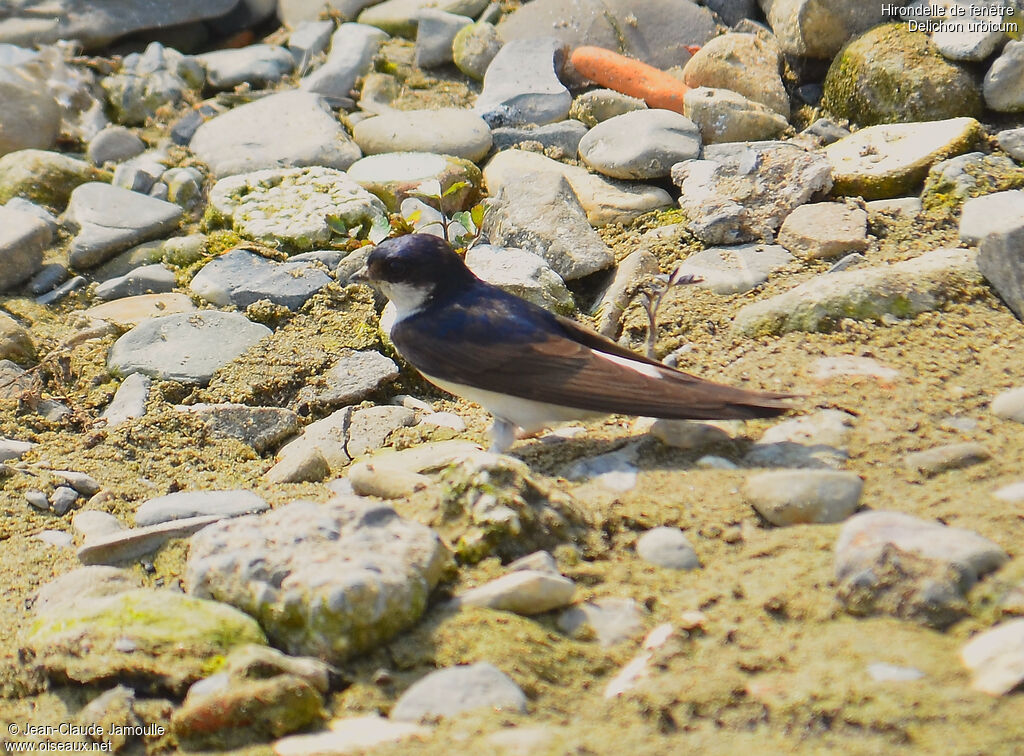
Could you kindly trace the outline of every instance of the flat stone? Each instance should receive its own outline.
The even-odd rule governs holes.
[[[778,240],[779,244],[803,259],[819,259],[836,257],[854,252],[860,252],[868,248],[867,229],[867,212],[860,208],[833,202],[805,204],[793,210],[784,222],[780,230]]]
[[[1012,190],[989,194],[968,199],[963,205],[959,227],[960,240],[970,244],[977,244],[988,235],[994,233],[1004,235],[1021,226],[1021,218],[1024,213],[1024,191]]]
[[[595,637],[601,646],[610,646],[627,641],[639,635],[643,631],[645,611],[642,606],[632,599],[610,598],[601,598],[572,607],[561,613],[558,618],[557,624],[560,631],[577,640],[584,640]]]
[[[78,492],[69,486],[57,486],[52,493],[50,497],[50,508],[56,515],[61,516],[65,515],[78,502],[79,496]]]
[[[135,325],[145,320],[166,315],[192,312],[196,310],[188,296],[178,293],[150,294],[127,297],[95,306],[84,311],[84,315],[93,320],[105,320],[120,325]]]
[[[124,529],[120,522],[111,514],[97,510],[84,510],[75,513],[72,519],[72,528],[87,541],[114,533]]]
[[[569,183],[585,211],[590,224],[598,227],[614,223],[628,223],[642,214],[671,206],[674,202],[668,192],[658,187],[612,180],[592,174],[582,167],[568,165],[536,153],[515,149],[509,149],[498,153],[489,161],[483,172],[484,180],[492,196],[497,195],[505,185],[515,185],[522,181],[522,175],[530,173],[551,173],[563,176]]]
[[[366,74],[371,69],[373,58],[383,41],[389,37],[386,33],[369,25],[358,23],[342,23],[332,35],[330,49],[327,59],[320,67],[300,80],[299,85],[300,90],[335,98],[349,98],[358,78]],[[331,165],[331,167],[343,168],[348,166]]]
[[[277,455],[282,462],[295,456],[307,457],[311,448],[316,450],[326,459],[332,471],[338,471],[358,456],[383,445],[390,433],[398,428],[415,425],[415,412],[403,407],[376,406],[357,410],[352,407],[345,407],[307,426],[300,437],[282,447]]]
[[[109,162],[118,163],[144,153],[147,146],[134,131],[119,125],[110,125],[98,132],[89,142],[87,150],[87,156],[94,165],[101,166]]]
[[[963,663],[972,673],[971,687],[975,690],[997,696],[1005,694],[1017,687],[1024,679],[1024,619],[1016,619],[1005,622],[977,635],[964,645],[960,653]]]
[[[93,293],[96,298],[103,300],[111,300],[148,294],[158,294],[171,292],[176,285],[175,272],[162,263],[139,267],[121,276],[109,279],[98,285]]]
[[[336,362],[316,383],[305,387],[300,392],[298,400],[303,405],[319,408],[329,408],[357,404],[395,380],[399,374],[398,366],[389,358],[374,350],[359,351],[344,349],[339,354]]]
[[[768,429],[744,457],[743,461],[747,466],[823,469],[843,467],[849,455],[842,447],[848,438],[853,418],[848,413],[837,410],[822,410],[809,415],[784,421]]]
[[[673,420],[659,419],[654,422],[649,430],[650,434],[667,446],[685,451],[696,451],[729,442],[732,438],[727,431],[712,423],[687,420]]]
[[[305,735],[295,735],[278,740],[272,745],[276,756],[316,756],[320,754],[341,754],[410,739],[423,740],[431,734],[431,728],[406,722],[396,722],[374,714],[334,719],[329,724],[329,731]]]
[[[292,54],[285,47],[263,44],[254,44],[239,48],[217,50],[195,56],[206,70],[207,80],[211,88],[219,90],[229,90],[241,84],[246,83],[257,89],[265,88],[278,82],[292,70],[295,64]]]
[[[995,135],[995,139],[999,147],[1008,154],[1015,160],[1019,162],[1024,161],[1024,127],[1008,129],[999,132]]]
[[[113,680],[134,679],[139,685],[181,696],[190,684],[208,674],[209,666],[234,646],[248,643],[265,644],[265,639],[255,619],[221,603],[193,598],[174,590],[133,589],[106,595],[80,595],[64,602],[49,601],[40,609],[25,642],[42,670],[50,677],[85,685],[109,685]],[[176,652],[169,656],[166,652],[170,645]]]
[[[478,244],[468,250],[464,260],[472,272],[480,278],[512,294],[559,314],[567,314],[573,309],[573,298],[562,279],[540,255],[515,248],[505,248],[487,244]]]
[[[688,570],[699,569],[701,565],[699,558],[683,532],[677,528],[663,526],[650,529],[643,533],[637,541],[636,546],[637,553],[644,561],[659,567],[678,570]]]
[[[503,40],[495,27],[486,20],[461,28],[452,41],[451,48],[452,61],[461,72],[475,80],[480,81],[484,78],[488,67],[503,45]]]
[[[481,160],[490,151],[492,142],[491,132],[484,120],[471,111],[452,108],[443,108],[435,110],[397,110],[385,112],[375,117],[360,121],[355,127],[352,137],[366,155],[390,152],[434,152],[463,158],[473,161]]]
[[[1024,481],[1022,481],[1002,487],[993,493],[993,496],[1003,501],[1013,503],[1024,502]]]
[[[943,307],[947,303],[971,298],[971,290],[982,281],[975,252],[963,249],[939,249],[902,262],[884,266],[864,267],[818,276],[782,294],[743,307],[734,318],[734,329],[746,335],[803,331],[832,331],[843,318],[882,322],[886,315],[906,318]]]
[[[690,255],[679,267],[679,273],[700,276],[703,280],[696,285],[722,295],[740,293],[756,287],[768,280],[770,274],[788,265],[795,258],[781,245],[755,243],[728,247],[713,247]]]
[[[526,713],[526,698],[522,691],[508,676],[487,662],[479,662],[472,665],[451,667],[432,672],[412,685],[399,698],[391,712],[391,720],[416,722],[426,717],[454,717],[464,712],[484,707]]]
[[[985,279],[1018,318],[1024,319],[1024,223],[1019,223],[1012,228],[990,232],[980,243],[977,260],[978,268]]]
[[[41,541],[51,546],[59,548],[67,548],[73,545],[73,536],[69,533],[56,530],[43,530],[33,535],[34,539]]]
[[[22,455],[29,451],[37,445],[33,442],[23,441],[0,437],[0,462],[20,459]]]
[[[106,420],[108,427],[114,427],[133,418],[144,416],[152,379],[141,373],[133,373],[124,379],[118,388],[112,401],[102,412],[101,417]]]
[[[748,477],[743,485],[743,495],[764,518],[776,526],[784,526],[808,523],[830,523],[841,522],[854,513],[858,507],[864,481],[855,473],[826,470],[783,470],[761,473]]]
[[[320,482],[331,474],[331,468],[325,457],[317,448],[307,447],[298,452],[290,454],[279,461],[263,476],[269,483],[285,483]]]
[[[1001,6],[1000,0],[954,0],[952,4],[966,10],[966,15],[962,17],[946,18],[931,35],[932,41],[943,56],[949,60],[980,62],[991,56],[1006,39],[1006,33],[998,27],[1005,17],[972,18],[975,14]],[[993,23],[964,23],[965,18],[975,21],[990,21]]]
[[[446,569],[447,553],[435,533],[421,524],[399,517],[392,508],[356,497],[338,497],[324,504],[298,501],[261,514],[225,520],[195,535],[191,541],[185,581],[190,593],[236,606],[259,620],[274,644],[288,653],[316,656],[333,664],[383,642],[414,624],[425,610],[429,594]]]
[[[189,145],[192,152],[210,167],[211,172],[216,179],[266,169],[312,166],[344,170],[361,156],[360,150],[333,115],[323,98],[306,91],[285,91],[235,108],[208,121],[198,128]]]
[[[294,60],[296,68],[301,75],[306,72],[313,58],[319,55],[328,49],[331,37],[335,30],[333,22],[326,20],[317,20],[315,16],[297,22],[293,20],[283,20],[284,24],[292,29],[286,45]],[[284,7],[287,2],[279,3],[279,16],[285,12]],[[364,0],[368,2],[373,0]]]
[[[141,242],[167,233],[176,228],[182,216],[182,207],[104,183],[86,183],[73,190],[67,212],[68,223],[78,231],[69,248],[69,258],[72,265],[78,267],[93,267],[119,252]]]
[[[92,496],[99,492],[101,488],[100,484],[91,476],[87,474],[75,471],[65,470],[53,470],[52,473],[64,480],[76,491],[83,496]]]
[[[292,310],[297,310],[311,297],[332,281],[331,277],[321,269],[309,263],[297,262],[278,262],[270,260],[253,251],[245,249],[234,249],[213,260],[202,268],[191,281],[190,290],[217,306],[233,305],[242,309],[260,300],[268,300]]]
[[[1024,423],[1024,386],[1002,392],[994,398],[991,404],[991,409],[994,415],[1002,419],[1015,421],[1020,423]]]
[[[557,77],[564,55],[563,44],[552,36],[508,41],[495,56],[488,67],[483,82],[483,89],[476,101],[475,110],[491,127],[518,126],[531,123],[540,125],[563,120],[567,117],[573,97]]]
[[[96,168],[85,161],[53,152],[35,149],[23,149],[3,155],[0,159],[0,203],[6,203],[15,198],[22,198],[43,206],[59,211],[64,209],[74,189],[85,183],[110,180],[111,174]]]
[[[492,200],[484,221],[484,231],[492,242],[502,246],[519,248],[540,255],[560,277],[568,281],[583,277],[611,266],[614,261],[612,251],[590,225],[586,213],[568,181],[562,176],[550,173],[523,174],[518,182],[506,181]]]
[[[381,200],[390,212],[398,212],[404,199],[415,196],[425,182],[439,182],[443,206],[446,213],[467,209],[479,200],[481,177],[479,169],[469,160],[430,152],[392,152],[368,156],[354,163],[348,171],[349,177]],[[444,194],[456,184],[460,185],[449,194]]]
[[[250,321],[240,314],[215,311],[200,311],[152,318],[143,322],[117,340],[110,351],[108,365],[112,371],[122,374],[141,372],[154,378],[191,383],[207,384],[217,370],[241,355],[260,340],[271,333],[270,329]]]
[[[170,539],[187,537],[221,519],[220,515],[209,515],[180,519],[149,526],[122,530],[89,539],[77,552],[80,562],[85,565],[110,565],[135,559],[156,552]]]
[[[642,109],[616,116],[603,121],[590,130],[579,142],[579,155],[587,165],[602,174],[613,178],[642,180],[667,177],[674,163],[698,157],[701,150],[700,132],[691,120],[677,113],[658,109]]]
[[[362,237],[366,236],[374,221],[386,213],[385,206],[345,173],[331,168],[313,167],[307,168],[262,170],[222,179],[215,184],[210,193],[210,208],[239,234],[271,246],[307,250],[315,249],[331,241],[335,233],[333,226],[343,224],[345,228],[356,230],[362,227]],[[308,281],[323,281],[322,277],[310,272]],[[244,288],[245,283],[240,280],[234,285]],[[236,255],[239,261],[247,259]]]
[[[637,443],[633,443],[615,451],[582,458],[571,464],[564,474],[568,479],[588,482],[610,491],[623,492],[631,490],[636,486],[640,468],[636,466],[638,451]]]
[[[492,609],[508,611],[527,616],[546,612],[565,607],[571,603],[577,587],[572,580],[546,571],[518,570],[467,591],[455,598],[459,606],[487,607]]]
[[[982,134],[980,123],[973,118],[961,117],[925,123],[885,124],[864,128],[824,148],[824,154],[832,166],[833,194],[841,196],[860,196],[868,200],[897,197],[909,194],[924,178],[932,165],[950,157],[970,151]]]
[[[423,69],[453,63],[453,43],[456,36],[461,29],[474,23],[472,18],[428,8],[420,12],[418,19],[415,52],[415,64]]]
[[[765,140],[777,137],[789,127],[787,119],[765,105],[728,89],[704,87],[687,90],[683,98],[683,113],[696,124],[706,144]]]
[[[360,23],[376,26],[390,34],[411,39],[416,36],[419,18],[422,11],[431,8],[450,13],[470,17],[477,17],[485,8],[489,0],[386,0],[382,2],[372,4],[360,13],[358,19]]]
[[[218,518],[226,518],[265,511],[270,507],[263,498],[251,491],[240,489],[237,490],[204,491],[181,491],[147,500],[138,507],[135,514],[135,524],[140,527],[156,525],[162,523],[198,517],[214,516]]]
[[[930,477],[951,470],[968,467],[990,459],[992,455],[981,444],[973,442],[965,442],[945,445],[905,455],[903,462],[905,467],[910,470],[919,472]]]
[[[642,99],[624,94],[611,89],[600,88],[583,92],[574,99],[568,117],[578,120],[588,127],[593,127],[600,123],[615,117],[639,110],[645,110],[649,107]]]
[[[672,167],[672,181],[682,192],[678,203],[688,217],[690,231],[707,244],[733,244],[761,239],[773,240],[775,231],[794,208],[804,204],[816,194],[828,191],[832,185],[830,165],[821,155],[809,153],[785,142],[761,142],[763,143],[710,145],[704,149],[704,159],[682,162]]]
[[[61,127],[61,109],[51,94],[32,87],[28,78],[22,81],[12,78],[0,82],[0,98],[4,102],[5,116],[0,125],[0,156],[24,149],[34,149],[47,150],[54,146]],[[4,21],[0,21],[1,35]]]
[[[0,206],[0,291],[12,289],[27,281],[42,268],[43,252],[53,241],[53,232],[45,222],[31,214]]]
[[[397,452],[393,451],[375,455],[364,461],[357,462],[349,469],[348,478],[355,492],[363,496],[377,496],[383,498],[399,498],[426,488],[433,481],[424,472],[438,465],[448,466],[462,460],[484,454],[478,446],[466,441],[447,441],[424,444]]]

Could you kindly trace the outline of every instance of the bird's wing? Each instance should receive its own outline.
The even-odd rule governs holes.
[[[585,410],[670,418],[713,419],[772,416],[790,409],[781,395],[748,391],[706,381],[642,357],[567,319],[518,305],[502,298],[485,311],[478,307],[460,317],[458,307],[432,318],[429,310],[398,323],[390,336],[398,349],[411,364],[430,377],[518,397]],[[516,324],[515,333],[510,334],[509,323]]]

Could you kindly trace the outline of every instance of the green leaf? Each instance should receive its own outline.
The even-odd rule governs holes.
[[[464,188],[469,186],[469,183],[465,181],[458,181],[449,186],[443,193],[441,196],[443,197],[447,197],[455,193]]]
[[[391,231],[391,226],[388,217],[384,215],[377,215],[373,221],[368,236],[369,241],[376,244],[387,238]]]
[[[347,225],[341,217],[336,215],[327,215],[326,220],[329,226],[334,233],[340,235],[346,235],[348,231]]]
[[[483,221],[488,207],[482,202],[475,205],[470,211],[470,215],[475,228],[478,229],[482,228]]]
[[[441,192],[442,190],[440,182],[436,179],[427,179],[412,190],[411,194],[427,198],[438,199],[442,197]]]
[[[462,225],[467,231],[471,233],[475,231],[475,227],[468,211],[461,211],[455,213],[451,216],[451,220]]]
[[[407,215],[409,216],[405,216],[405,220],[413,227],[419,222],[422,216],[422,209],[418,208]]]

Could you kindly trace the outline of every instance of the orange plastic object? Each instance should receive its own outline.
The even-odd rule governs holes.
[[[689,89],[684,83],[662,70],[612,51],[594,46],[582,46],[573,50],[570,59],[573,66],[581,75],[603,86],[625,94],[643,99],[650,107],[671,110],[683,114],[683,97]]]

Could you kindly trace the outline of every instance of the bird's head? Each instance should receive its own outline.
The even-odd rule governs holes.
[[[440,238],[427,234],[410,234],[386,240],[375,247],[367,258],[365,267],[353,276],[351,280],[369,283],[379,288],[403,315],[418,310],[430,299],[443,291],[470,283],[475,277],[447,242]]]

